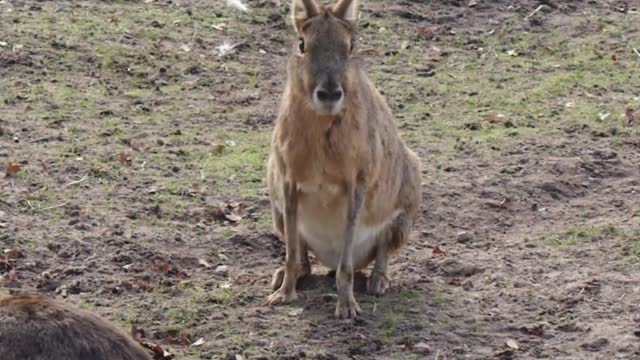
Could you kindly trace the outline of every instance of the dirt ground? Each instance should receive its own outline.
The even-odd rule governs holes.
[[[288,306],[263,307],[272,273],[283,260],[285,246],[273,235],[264,178],[270,133],[284,82],[285,59],[295,38],[288,19],[288,0],[250,0],[246,14],[220,1],[0,1],[0,167],[0,231],[2,288],[13,292],[38,291],[96,311],[127,329],[132,325],[180,359],[640,359],[640,120],[626,124],[640,104],[640,10],[634,1],[479,0],[471,8],[468,1],[363,0],[358,45],[371,76],[389,101],[405,140],[422,158],[424,198],[412,239],[391,263],[392,289],[377,299],[363,293],[365,274],[355,284],[363,314],[356,321],[336,321],[334,281],[319,264],[300,286],[300,299]]]

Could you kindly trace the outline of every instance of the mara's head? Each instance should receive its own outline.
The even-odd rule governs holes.
[[[356,21],[358,0],[338,0],[333,4],[325,6],[313,0],[292,0],[292,14],[294,27],[299,39],[290,63],[290,75],[303,86],[303,94],[312,104],[315,111],[324,115],[336,115],[343,109],[345,98],[350,95],[349,80],[351,63],[354,59],[354,51],[355,39],[354,26]]]

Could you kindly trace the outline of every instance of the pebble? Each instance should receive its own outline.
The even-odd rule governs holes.
[[[217,274],[225,276],[228,275],[230,269],[229,268],[227,265],[220,265],[215,268],[214,272]]]
[[[462,231],[458,233],[456,237],[458,242],[461,243],[466,243],[472,240],[472,237],[470,233],[466,231]]]

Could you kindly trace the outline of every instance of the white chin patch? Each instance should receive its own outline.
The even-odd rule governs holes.
[[[339,101],[330,103],[321,102],[317,97],[317,96],[314,92],[313,99],[313,106],[315,111],[321,114],[326,115],[335,115],[341,112],[343,106],[344,100],[343,96]]]

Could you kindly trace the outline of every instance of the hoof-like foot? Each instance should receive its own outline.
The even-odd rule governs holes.
[[[354,298],[352,297],[345,301],[339,299],[337,305],[335,315],[338,319],[345,319],[352,318],[350,319],[356,318],[357,315],[362,312],[361,309]]]
[[[389,287],[390,283],[390,280],[387,274],[382,273],[373,271],[369,277],[367,284],[367,292],[372,295],[379,296],[383,295]]]
[[[267,305],[271,306],[289,303],[297,298],[297,294],[296,294],[295,290],[287,291],[281,287],[272,294],[267,297],[266,304]]]

